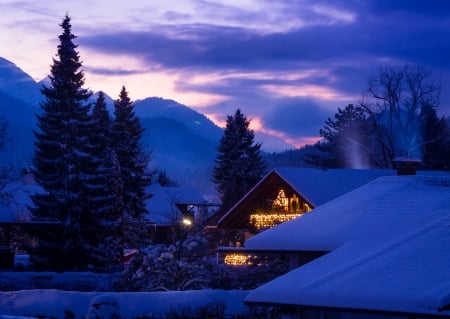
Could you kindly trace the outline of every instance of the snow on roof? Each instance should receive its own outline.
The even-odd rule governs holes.
[[[200,205],[205,205],[207,202],[203,196],[195,189],[190,187],[163,187],[169,195],[177,204]]]
[[[146,219],[153,223],[165,225],[171,224],[178,214],[181,214],[175,204],[187,204],[198,205],[205,204],[206,201],[195,189],[187,187],[163,187],[155,182],[146,189],[147,193],[154,195],[146,201],[146,207],[150,213],[146,215]],[[41,187],[35,183],[25,183],[22,181],[17,181],[6,185],[2,191],[11,195],[7,201],[0,201],[0,223],[22,222],[32,220],[27,206],[32,205],[31,195],[42,191]]]
[[[312,251],[330,251],[342,246],[349,241],[357,239],[368,239],[391,240],[397,236],[403,235],[432,220],[449,213],[450,207],[450,174],[443,176],[384,176],[318,207],[309,213],[265,231],[245,241],[245,248],[257,250]]]
[[[1,191],[9,196],[7,199],[0,201],[0,222],[4,223],[23,222],[27,222],[31,220],[31,216],[28,207],[33,204],[30,196],[39,192],[43,192],[42,188],[36,184],[24,184],[23,181],[15,181],[17,182],[8,183]]]
[[[357,241],[349,242],[345,246],[292,271],[254,290],[244,300],[250,303],[264,303],[350,309],[363,309],[377,311],[399,312],[441,315],[450,315],[450,250],[448,249],[450,241],[450,212],[448,208],[445,216],[383,246],[378,241]]]
[[[326,170],[313,168],[278,167],[273,170],[293,187],[297,192],[301,194],[311,203],[316,207],[367,183],[381,176],[388,176],[397,174],[394,170],[368,169],[330,169]]]
[[[160,225],[171,225],[177,217],[181,215],[180,210],[176,206],[175,202],[171,198],[164,188],[158,183],[154,183],[147,187],[146,192],[152,196],[146,201],[146,207],[148,212],[145,216],[145,219],[153,223]]]
[[[177,218],[181,215],[181,212],[176,205],[181,204],[198,205],[205,204],[206,200],[193,188],[181,187],[162,187],[159,183],[154,183],[145,189],[147,193],[153,196],[146,201],[146,207],[149,213],[146,214],[145,219],[158,225],[172,225]]]

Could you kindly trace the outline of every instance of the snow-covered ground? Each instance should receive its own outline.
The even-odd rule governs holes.
[[[37,290],[28,290],[5,292],[0,292],[0,319],[10,319],[16,317],[65,318],[68,310],[73,314],[75,319],[85,318],[92,300],[98,296],[103,295],[111,296],[117,301],[122,318],[132,318],[145,315],[149,316],[163,315],[172,309],[179,310],[187,308],[194,309],[198,307],[217,302],[222,303],[226,306],[225,311],[227,315],[246,313],[246,307],[242,302],[249,291],[234,290],[230,291],[218,290],[206,290],[171,292],[137,292],[115,293],[93,292],[82,292],[55,290]]]

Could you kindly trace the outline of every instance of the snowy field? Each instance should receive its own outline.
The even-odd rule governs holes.
[[[89,305],[94,298],[100,295],[109,295],[116,299],[120,309],[120,313],[123,318],[134,318],[140,316],[150,316],[164,315],[171,309],[179,310],[188,308],[192,309],[216,302],[224,303],[226,315],[246,313],[246,306],[242,303],[248,291],[235,290],[231,291],[215,290],[207,290],[172,292],[109,293],[93,292],[80,292],[44,289],[27,290],[6,292],[0,292],[0,319],[11,319],[11,317],[23,317],[56,318],[60,319],[67,318],[67,310],[74,314],[73,319],[85,318],[88,312]]]

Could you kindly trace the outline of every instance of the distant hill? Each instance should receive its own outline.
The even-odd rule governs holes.
[[[173,179],[183,186],[193,186],[205,193],[213,192],[210,176],[211,167],[215,157],[215,148],[223,131],[205,116],[189,108],[174,101],[160,98],[149,98],[135,102],[136,115],[140,117],[145,129],[142,143],[151,155],[151,162],[152,168],[164,171]],[[0,58],[0,115],[7,119],[9,127],[9,144],[1,156],[5,160],[14,165],[17,174],[23,166],[31,164],[34,137],[33,132],[36,127],[36,115],[39,111],[39,102],[43,100],[40,90],[43,84],[48,85],[48,78],[38,83],[11,62]],[[108,108],[112,112],[114,100],[106,96]],[[94,93],[93,101],[97,98]]]

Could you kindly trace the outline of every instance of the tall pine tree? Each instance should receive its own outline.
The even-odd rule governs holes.
[[[119,97],[115,102],[114,109],[114,118],[112,126],[112,142],[113,150],[117,159],[117,164],[121,172],[121,182],[122,196],[118,195],[121,200],[124,208],[123,219],[123,228],[122,230],[127,241],[127,245],[133,247],[144,244],[143,239],[148,237],[143,226],[146,209],[145,204],[147,197],[145,190],[151,181],[148,173],[147,175],[148,157],[144,152],[140,141],[144,130],[139,118],[135,115],[133,103],[129,97],[125,87],[122,87]]]
[[[90,143],[92,158],[94,163],[91,178],[89,207],[93,222],[92,225],[93,229],[90,237],[90,245],[88,249],[91,255],[93,270],[105,272],[114,271],[120,268],[123,252],[123,235],[121,231],[122,223],[122,219],[123,205],[117,205],[116,196],[116,184],[121,185],[120,167],[118,167],[115,154],[111,144],[111,130],[112,122],[106,104],[104,92],[99,92],[98,97],[93,107],[92,114],[93,125],[90,137]]]
[[[238,109],[233,116],[228,116],[225,130],[223,135],[219,142],[215,164],[213,168],[213,180],[222,202],[220,212],[224,213],[230,208],[260,180],[265,171],[265,166],[260,151],[261,143],[254,143],[254,131],[249,129],[250,122]]]
[[[36,180],[43,188],[45,192],[32,197],[33,202],[32,213],[39,220],[60,222],[60,227],[56,230],[40,232],[38,249],[32,253],[32,259],[36,266],[60,270],[67,270],[84,269],[89,263],[89,256],[85,249],[87,245],[86,232],[92,222],[88,209],[88,204],[90,177],[92,170],[92,164],[89,146],[89,135],[92,124],[89,114],[90,106],[88,100],[91,95],[90,91],[83,88],[84,82],[84,75],[81,69],[82,65],[77,50],[77,46],[73,41],[76,37],[71,30],[70,17],[66,15],[61,25],[63,31],[59,38],[60,43],[57,48],[57,58],[53,59],[53,65],[51,66],[50,85],[42,87],[42,93],[46,99],[41,103],[41,113],[37,116],[38,122],[38,129],[35,133],[34,163],[36,170]]]

